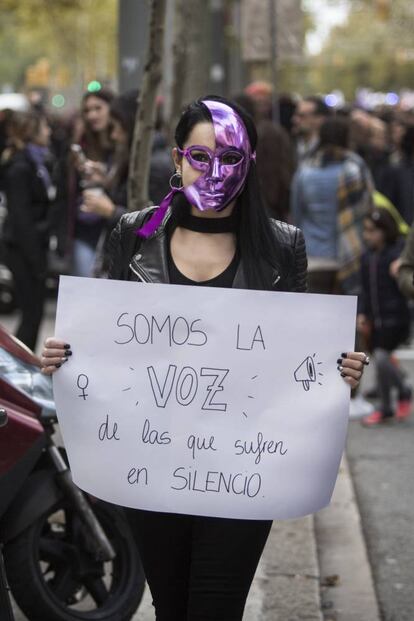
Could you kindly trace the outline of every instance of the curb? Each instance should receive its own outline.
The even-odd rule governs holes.
[[[322,584],[329,582],[333,586],[323,586],[321,590],[322,605],[325,621],[381,621],[371,569],[362,530],[361,519],[346,456],[344,455],[340,467],[337,481],[331,503],[327,508],[315,514],[315,531]]]
[[[322,621],[320,594],[320,578],[316,547],[313,516],[309,515],[303,518],[274,522],[272,529],[254,579],[247,602],[243,621]]]

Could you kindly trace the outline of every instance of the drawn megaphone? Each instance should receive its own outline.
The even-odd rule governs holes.
[[[308,356],[299,366],[294,373],[295,380],[298,382],[302,382],[303,387],[305,391],[309,391],[310,383],[316,381],[316,373],[315,366],[314,362],[312,358]]]

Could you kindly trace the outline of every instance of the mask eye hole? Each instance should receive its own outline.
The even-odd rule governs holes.
[[[243,158],[242,154],[237,151],[228,151],[221,156],[221,161],[222,165],[231,166],[235,166],[239,164],[243,159]]]
[[[191,149],[189,152],[190,157],[195,163],[203,165],[209,165],[210,161],[210,158],[207,152],[203,151],[199,149]]]

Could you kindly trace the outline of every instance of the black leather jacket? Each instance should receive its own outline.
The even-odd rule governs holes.
[[[155,283],[169,283],[168,261],[166,225],[170,216],[170,210],[155,234],[146,239],[139,238],[135,232],[151,214],[154,208],[152,207],[138,212],[134,212],[123,215],[111,235],[108,246],[109,278],[121,280],[128,280]],[[290,225],[275,220],[271,220],[274,233],[275,244],[279,244],[284,266],[279,272],[274,271],[272,275],[273,291],[305,292],[307,287],[307,262],[304,237],[300,230]],[[244,276],[242,261],[241,260],[233,284],[233,288],[248,289]]]

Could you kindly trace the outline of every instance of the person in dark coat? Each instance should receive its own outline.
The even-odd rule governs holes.
[[[50,129],[44,116],[34,113],[16,113],[10,127],[10,147],[5,150],[2,161],[4,189],[6,197],[7,213],[3,229],[4,259],[13,276],[16,300],[18,306],[22,313],[16,336],[31,349],[35,349],[39,329],[43,314],[49,238],[49,200],[52,190],[52,181],[46,165],[50,133]]]
[[[402,139],[400,148],[401,156],[398,163],[388,167],[383,179],[383,183],[380,190],[396,207],[405,221],[411,225],[414,219],[414,126],[409,126],[406,129]]]
[[[381,408],[362,420],[364,425],[374,425],[394,418],[401,420],[407,417],[411,410],[411,389],[406,386],[402,372],[391,359],[392,352],[408,338],[410,329],[410,314],[406,300],[400,291],[392,267],[393,263],[400,255],[404,244],[400,238],[397,224],[387,209],[376,208],[364,219],[364,239],[368,249],[361,259],[361,275],[363,291],[359,299],[358,315],[357,322],[359,330],[369,338],[376,363],[378,389],[381,401]],[[391,390],[394,386],[398,391],[398,402],[396,412],[392,409]]]

